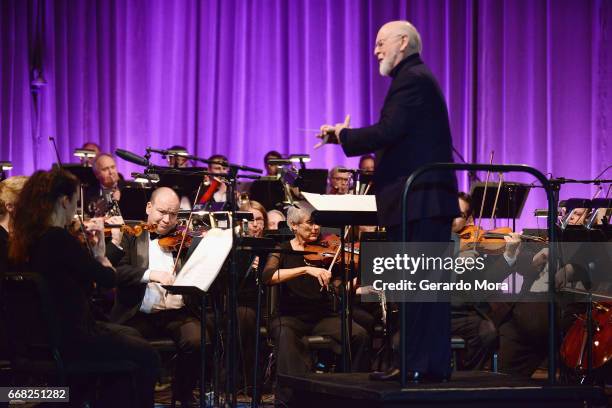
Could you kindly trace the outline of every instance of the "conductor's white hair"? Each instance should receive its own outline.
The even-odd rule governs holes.
[[[409,55],[422,52],[422,44],[421,37],[418,31],[411,23],[407,21],[403,21],[398,27],[400,31],[400,34],[404,34],[408,36],[409,41],[408,46],[408,51],[407,55]]]

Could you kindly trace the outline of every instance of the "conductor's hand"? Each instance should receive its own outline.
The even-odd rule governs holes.
[[[322,287],[327,287],[330,281],[331,277],[331,272],[325,269],[316,267],[306,266],[305,269],[306,274],[315,277],[319,282]]]
[[[344,123],[338,123],[334,126],[325,124],[320,127],[320,134],[316,136],[322,140],[313,147],[318,148],[325,144],[340,144],[340,133],[342,129],[349,127],[350,121],[350,115],[347,115],[345,119]]]
[[[149,276],[149,280],[152,282],[157,282],[163,285],[172,285],[174,282],[175,278],[173,274],[169,272],[165,271],[162,271],[152,270]]]

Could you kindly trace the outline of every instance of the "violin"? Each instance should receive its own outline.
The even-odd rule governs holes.
[[[504,252],[506,244],[504,237],[509,235],[513,232],[511,228],[507,227],[496,228],[488,231],[474,225],[467,225],[458,233],[460,240],[460,251],[471,250],[475,250],[481,253],[496,255],[500,255]],[[523,241],[545,242],[544,238],[536,236],[520,234],[519,236]]]
[[[313,243],[306,244],[304,247],[304,251],[315,252],[315,254],[308,254],[304,256],[305,260],[309,265],[325,268],[329,268],[333,265],[339,265],[341,260],[340,257],[340,251],[341,241],[339,235],[330,234],[324,236],[319,240]],[[351,250],[349,246],[345,244],[345,265],[349,265],[351,261]],[[359,243],[355,244],[354,257],[355,264],[359,262]]]
[[[204,236],[202,235],[205,234],[206,230],[205,228],[196,228],[189,231],[186,227],[180,226],[174,231],[166,236],[160,237],[158,241],[161,248],[165,251],[178,251],[181,246],[181,241],[185,240],[182,246],[184,248],[189,248],[191,244],[194,237]]]
[[[122,233],[130,235],[137,237],[141,235],[143,231],[154,232],[157,228],[157,224],[148,224],[143,222],[134,225],[122,224],[104,224],[104,232],[107,237],[111,235],[113,229],[117,228],[121,229]]]

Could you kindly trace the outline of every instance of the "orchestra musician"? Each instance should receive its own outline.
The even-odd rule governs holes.
[[[358,167],[360,171],[364,172],[373,173],[375,169],[375,159],[373,155],[369,154],[365,154],[360,157],[359,163]]]
[[[168,154],[167,157],[167,162],[169,167],[176,168],[184,168],[189,167],[189,160],[185,157],[180,155]],[[187,155],[187,150],[184,146],[175,145],[167,149],[178,152],[183,152]]]
[[[209,195],[209,191],[205,190],[198,199],[199,204],[208,206],[209,207],[213,207],[217,210],[221,210],[221,208],[215,208],[214,203],[227,203],[227,185],[222,180],[214,178],[214,176],[205,176],[205,183],[209,188],[214,190]],[[228,172],[228,161],[227,157],[219,154],[214,154],[208,158],[211,162],[208,166],[208,172],[218,175],[226,175]]]
[[[282,155],[278,152],[274,150],[270,150],[272,151],[267,152],[264,157],[264,164],[266,171],[266,175],[269,176],[276,176],[278,173],[279,166],[275,164],[272,164],[268,163],[269,158],[270,159],[281,159]]]
[[[341,195],[349,193],[351,177],[351,172],[341,172],[338,170],[345,170],[346,168],[342,166],[336,166],[330,171],[329,175],[328,194],[334,194]]]
[[[87,226],[91,234],[91,254],[84,249],[76,238],[65,229],[72,221],[76,211],[79,183],[75,176],[61,169],[54,169],[50,171],[36,171],[25,184],[16,202],[9,246],[9,256],[13,263],[41,276],[49,287],[50,301],[56,313],[59,326],[59,347],[63,358],[69,361],[90,361],[103,362],[120,360],[133,362],[137,367],[134,379],[139,407],[153,407],[154,386],[160,370],[159,356],[136,330],[128,327],[97,321],[93,317],[89,302],[94,284],[112,288],[119,280],[109,260],[105,255],[105,241],[101,219],[92,220]],[[100,394],[104,401],[103,406],[129,401],[131,382],[120,378],[112,378],[112,384]]]
[[[160,187],[154,191],[146,207],[147,223],[156,226],[155,232],[144,231],[139,237],[123,235],[120,247],[113,244],[108,246],[109,257],[115,260],[119,282],[114,306],[111,313],[111,321],[136,328],[146,338],[158,338],[162,336],[168,336],[175,342],[178,352],[176,375],[173,384],[173,393],[184,406],[190,406],[193,401],[192,391],[199,376],[199,357],[201,337],[199,314],[190,299],[180,295],[170,294],[160,285],[171,285],[175,279],[175,254],[161,247],[159,239],[172,233],[176,229],[179,206],[179,198],[173,190],[167,187]]]
[[[549,275],[548,270],[548,247],[539,249],[540,245],[523,245],[523,249],[517,259],[516,272],[524,278],[520,293],[528,297],[529,301],[517,302],[508,317],[499,328],[499,365],[500,371],[519,376],[530,377],[545,360],[548,353],[548,301],[547,296]],[[554,273],[558,288],[564,286],[568,280],[581,283],[582,287],[587,287],[591,284],[580,266],[562,260],[560,268]],[[572,323],[576,315],[584,311],[584,304],[569,304],[563,306],[557,316],[559,326],[563,331]],[[583,225],[588,214],[588,210],[583,208],[575,208],[568,217],[567,224],[573,226]]]
[[[121,197],[121,189],[124,183],[117,169],[115,158],[110,153],[100,153],[94,160],[92,166],[94,174],[99,183],[99,186],[89,186],[85,192],[85,207],[89,214],[99,216],[106,215],[97,213],[99,208],[110,209],[114,203],[119,201]]]
[[[267,225],[266,229],[271,230],[278,230],[279,228],[279,222],[286,221],[286,217],[285,216],[281,211],[274,209],[267,212]]]
[[[307,335],[326,335],[341,343],[341,329],[339,315],[334,312],[332,295],[333,289],[329,288],[331,273],[326,269],[308,265],[302,255],[278,253],[269,256],[263,272],[263,279],[269,285],[278,285],[278,303],[270,322],[271,334],[274,340],[277,374],[300,375],[308,373],[311,363],[302,338]],[[288,209],[287,221],[294,235],[293,239],[280,245],[280,249],[304,250],[305,246],[318,240],[320,233],[320,226],[314,223],[311,218],[313,208],[304,202],[298,202],[299,207],[293,206]],[[353,321],[351,342],[352,352],[352,371],[364,371],[369,369],[368,352],[369,339],[366,330]],[[292,391],[285,387],[276,387],[276,404],[290,404]]]
[[[9,270],[8,255],[8,240],[11,229],[12,220],[15,209],[15,204],[24,184],[29,179],[25,176],[12,176],[0,182],[0,279]]]
[[[243,369],[243,380],[246,386],[252,386],[252,377],[254,362],[254,357],[256,350],[254,349],[255,337],[259,335],[259,330],[256,326],[256,318],[257,296],[258,284],[257,280],[258,270],[260,266],[260,260],[258,256],[253,257],[251,253],[245,252],[238,255],[241,269],[245,271],[245,275],[241,279],[239,286],[238,297],[237,317]],[[253,214],[254,219],[248,222],[248,227],[247,236],[258,238],[262,238],[265,227],[268,221],[267,214],[263,205],[258,202],[253,200],[249,200],[240,206],[240,211],[247,211]]]
[[[392,77],[392,81],[378,122],[371,126],[354,129],[349,128],[348,116],[344,123],[320,126],[323,143],[339,143],[347,156],[358,156],[375,152],[376,160],[374,178],[379,224],[386,227],[388,240],[396,242],[402,240],[401,209],[401,196],[407,177],[419,167],[436,162],[452,162],[452,145],[447,107],[438,83],[420,56],[422,46],[419,33],[413,25],[406,21],[393,21],[382,26],[377,35],[374,53],[379,63],[380,75]],[[408,370],[407,377],[412,381],[439,381],[449,378],[451,372],[450,331],[450,305],[446,302],[431,303],[406,303],[406,319],[403,323],[407,329],[406,365]],[[452,172],[435,171],[424,174],[415,184],[407,202],[407,240],[417,242],[448,242],[451,235],[451,221],[458,214],[456,178]],[[388,380],[399,378],[399,354],[394,365],[386,373],[373,373],[372,379]]]
[[[456,299],[452,302],[451,309],[452,313],[451,326],[451,333],[464,339],[466,343],[466,350],[461,356],[461,365],[463,369],[483,370],[488,362],[498,343],[498,327],[510,312],[509,308],[504,304],[497,305],[486,302],[484,298],[479,301],[463,301]],[[505,238],[506,243],[503,253],[499,255],[479,253],[478,248],[465,250],[459,256],[466,257],[483,256],[485,268],[473,276],[463,276],[463,280],[474,279],[486,279],[493,282],[501,282],[512,273],[520,251],[521,243],[520,234],[512,233]],[[474,225],[474,221],[471,196],[464,192],[459,192],[457,197],[461,215],[454,219],[452,225],[452,232],[461,235],[469,227]]]
[[[93,142],[85,142],[82,147],[81,149],[88,150],[90,150],[94,152],[96,156],[100,154],[101,152],[99,145]],[[81,159],[81,163],[85,166],[91,167],[95,158],[87,157],[82,157]]]

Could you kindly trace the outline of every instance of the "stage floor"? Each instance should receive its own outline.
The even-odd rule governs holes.
[[[603,388],[597,387],[568,385],[548,386],[545,381],[515,378],[504,374],[485,372],[460,371],[454,373],[451,381],[445,383],[427,384],[413,384],[402,390],[398,382],[387,382],[369,381],[367,373],[310,374],[302,377],[279,376],[279,383],[294,388],[296,403],[291,406],[314,406],[318,408],[346,406],[357,407],[397,407],[401,406],[420,407],[496,407],[567,407],[604,407],[609,405]]]

